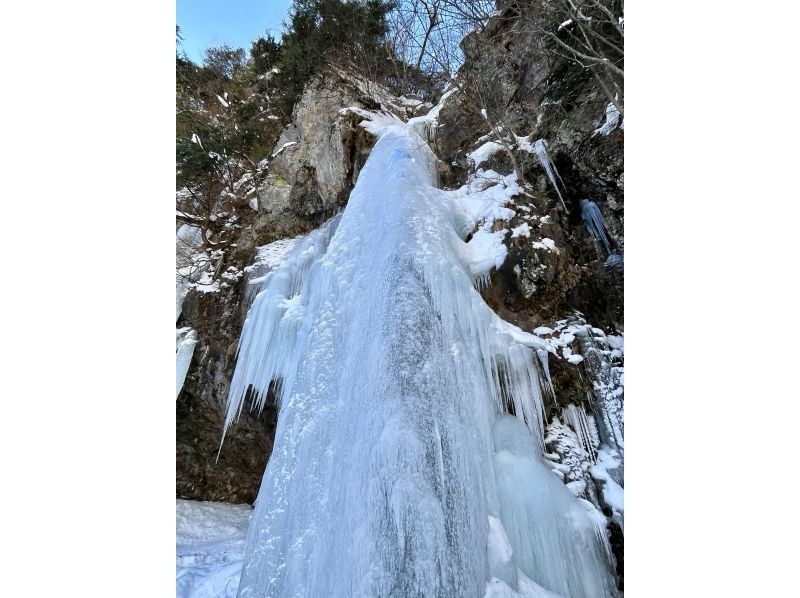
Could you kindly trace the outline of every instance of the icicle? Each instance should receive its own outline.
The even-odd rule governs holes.
[[[607,232],[602,215],[596,203],[588,199],[580,200],[582,218],[587,229],[594,239],[600,242],[605,249],[607,254],[611,255],[611,248]]]
[[[560,180],[562,180],[554,164],[547,153],[547,141],[544,139],[538,139],[533,145],[533,150],[537,157],[540,164],[544,169],[564,208],[567,209],[562,195],[558,185],[556,177]]]
[[[582,446],[593,461],[596,457],[596,454],[586,413],[582,407],[577,407],[573,404],[567,404],[562,412],[566,422],[573,430],[576,434]]]
[[[621,116],[618,109],[613,103],[609,103],[606,108],[605,113],[605,120],[602,126],[596,129],[595,129],[592,135],[593,137],[598,134],[606,136],[608,135],[620,124]]]
[[[236,353],[244,353],[244,359],[239,359],[231,384],[225,424],[226,431],[239,413],[248,387],[253,386],[252,401],[259,412],[263,409],[270,383],[275,380],[289,378],[292,374],[292,366],[298,364],[295,355],[302,317],[303,306],[309,299],[308,284],[312,277],[307,274],[310,268],[319,269],[320,260],[342,216],[338,214],[320,228],[294,244],[284,262],[263,278],[261,290],[256,297],[248,313]]]
[[[195,347],[198,341],[197,332],[189,327],[176,329],[176,399],[181,391],[189,368]]]

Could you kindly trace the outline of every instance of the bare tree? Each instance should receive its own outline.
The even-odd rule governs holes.
[[[549,44],[551,53],[565,58],[589,71],[609,101],[624,116],[624,0],[542,0],[534,4],[529,0],[510,0],[508,7],[525,25],[524,29],[532,30],[542,36]]]

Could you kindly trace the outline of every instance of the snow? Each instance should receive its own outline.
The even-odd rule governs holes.
[[[531,136],[520,137],[515,135],[516,141],[516,148],[520,151],[524,151],[530,153],[535,153],[535,148],[533,143],[531,143]]]
[[[560,251],[553,240],[545,237],[538,241],[533,242],[532,245],[535,249],[543,249],[547,251],[551,251],[556,253],[560,253]]]
[[[590,468],[591,476],[601,484],[603,500],[612,511],[612,519],[618,523],[624,533],[624,492],[622,488],[612,477],[609,473],[609,469],[617,469],[621,464],[619,454],[611,448],[604,445],[599,449],[597,463]]]
[[[490,140],[482,145],[467,156],[468,161],[472,164],[474,168],[478,168],[483,163],[490,159],[494,154],[504,150],[504,146],[499,143]]]
[[[490,232],[481,227],[473,236],[464,248],[464,256],[474,280],[479,281],[479,286],[486,286],[488,282],[488,276],[492,267],[499,269],[506,257],[508,250],[503,241],[508,231],[504,229],[494,232]]]
[[[252,508],[248,505],[191,501],[178,499],[176,506],[176,598],[235,598],[238,586],[245,546],[246,533]]]
[[[352,113],[365,118],[359,124],[363,129],[379,138],[385,132],[402,124],[402,121],[392,113],[387,111],[371,111],[355,107],[350,107],[340,111],[340,114]]]
[[[178,268],[176,279],[176,322],[181,315],[183,302],[192,282],[190,274],[195,270],[196,255],[203,243],[202,230],[199,226],[188,224],[183,224],[176,231],[176,261]]]
[[[531,232],[531,228],[526,222],[520,225],[511,229],[512,235],[511,233],[511,238],[522,237],[529,237]]]
[[[257,248],[255,257],[253,263],[245,268],[245,272],[261,276],[265,275],[279,266],[284,262],[289,254],[297,245],[299,241],[303,239],[302,235],[296,237],[280,239],[266,245]],[[251,278],[248,284],[256,284],[256,278]]]
[[[298,144],[298,142],[294,141],[285,143],[277,150],[271,155],[271,159],[276,157],[282,153],[287,149],[293,146]]]
[[[558,594],[548,591],[520,573],[519,578],[519,591],[515,591],[504,581],[497,578],[493,578],[487,583],[485,592],[483,598],[563,598]]]
[[[521,193],[522,189],[518,184],[514,173],[504,176],[490,170],[479,169],[474,175],[470,176],[468,183],[457,190],[444,192],[456,206],[465,228],[465,234],[481,223],[491,227],[495,220],[508,220],[516,214],[513,210],[504,206],[511,203],[513,197]]]
[[[301,240],[268,276],[248,312],[241,335],[226,416],[227,431],[243,407],[246,392],[259,410],[272,387],[280,407],[274,447],[262,481],[247,542],[238,596],[482,596],[494,570],[510,580],[512,592],[533,592],[539,586],[566,596],[617,597],[605,552],[586,509],[540,460],[543,444],[543,393],[548,390],[547,341],[499,319],[474,287],[478,261],[499,262],[497,241],[507,230],[493,231],[494,221],[515,213],[507,207],[517,181],[494,173],[452,192],[436,189],[436,158],[415,128],[380,115],[365,120],[378,138],[343,212]],[[513,580],[512,563],[525,575]],[[517,416],[501,415],[511,405]]]
[[[412,118],[408,120],[408,127],[423,139],[429,143],[435,141],[438,128],[438,116],[442,108],[450,96],[454,94],[459,88],[453,85],[445,91],[441,97],[437,105],[432,108],[428,113],[422,116]]]

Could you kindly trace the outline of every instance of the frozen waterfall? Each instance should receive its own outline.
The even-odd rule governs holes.
[[[616,597],[608,556],[582,506],[542,462],[543,387],[548,389],[544,342],[499,319],[476,291],[473,252],[466,242],[465,214],[449,194],[436,188],[435,157],[422,139],[405,124],[385,124],[342,214],[298,242],[284,262],[268,273],[244,323],[228,405],[227,429],[247,401],[260,408],[272,388],[280,406],[275,442],[253,513],[238,596],[242,598],[417,597],[481,597],[507,585],[514,596]],[[496,537],[509,540],[498,553]],[[512,409],[517,418],[502,414]]]

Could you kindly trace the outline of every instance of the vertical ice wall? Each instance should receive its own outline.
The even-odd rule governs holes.
[[[583,531],[588,523],[568,490],[549,492],[561,483],[555,478],[527,477],[542,448],[541,364],[538,352],[547,346],[498,319],[473,287],[474,276],[464,242],[463,214],[448,195],[436,189],[435,159],[423,139],[404,125],[387,125],[373,149],[342,216],[299,242],[285,262],[267,277],[248,314],[240,342],[237,365],[229,397],[228,424],[237,416],[247,395],[259,407],[272,384],[281,405],[275,443],[255,507],[239,592],[240,597],[420,596],[431,597],[483,597],[492,573],[487,552],[491,517],[499,517],[521,558],[514,565],[540,585],[556,591],[569,587],[573,597],[616,596],[601,550]],[[492,431],[504,405],[513,405],[528,442],[513,458],[525,460],[524,469],[509,471]],[[528,535],[545,527],[533,547],[525,548]],[[542,493],[548,496],[546,509],[530,508]]]

